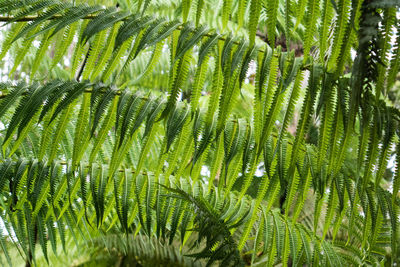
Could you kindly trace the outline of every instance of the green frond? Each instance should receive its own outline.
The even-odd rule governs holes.
[[[337,20],[336,24],[335,35],[333,39],[333,43],[331,55],[329,59],[328,68],[330,70],[334,71],[337,60],[340,55],[339,55],[341,47],[344,42],[346,37],[345,35],[346,29],[347,27],[351,27],[347,22],[349,18],[350,13],[350,9],[349,8],[351,4],[351,2],[347,0],[342,0],[338,2],[337,7]]]
[[[400,114],[397,101],[398,37],[395,1],[305,0],[197,1],[119,1],[118,5],[109,7],[106,0],[66,2],[55,0],[16,1],[2,0],[0,4],[2,27],[0,77],[0,140],[3,146],[0,161],[1,219],[4,226],[0,236],[0,247],[4,250],[2,262],[18,265],[62,265],[63,259],[77,258],[73,264],[124,265],[127,261],[140,265],[193,266],[352,265],[394,265],[398,263],[399,238],[399,131]]]
[[[59,62],[63,57],[67,50],[70,46],[73,40],[77,27],[77,23],[73,23],[65,27],[64,31],[62,34],[62,38],[57,38],[56,44],[55,45],[56,49],[55,54],[53,58],[52,64],[52,68],[58,64]],[[48,37],[51,38],[51,36]]]
[[[119,21],[120,21],[126,18],[129,14],[128,12],[124,11],[119,11],[115,8],[113,7],[107,9],[100,13],[87,24],[84,31],[83,30],[81,42],[85,43],[86,42],[93,36],[97,33],[98,33],[110,27]]]
[[[39,25],[47,20],[53,16],[58,14],[64,10],[71,7],[71,4],[57,3],[58,4],[53,7],[52,7],[48,10],[47,10],[36,18],[35,20],[25,25],[24,26],[12,40],[12,42],[13,42],[26,35],[31,34],[30,37],[33,37],[31,33],[31,31],[37,27]],[[46,32],[55,26],[55,22],[52,23],[50,22],[37,33],[37,34]]]
[[[82,79],[87,81],[90,77],[90,73],[92,73],[94,69],[95,64],[98,59],[101,49],[101,47],[103,47],[105,43],[106,31],[102,31],[102,32],[96,35],[93,41],[90,45],[88,52],[87,60],[85,66],[85,67],[82,72]]]
[[[318,16],[320,9],[320,1],[318,0],[309,0],[307,3],[307,7],[306,18],[307,20],[304,39],[304,57],[303,62],[307,62],[307,60],[310,54],[312,44],[314,40],[314,38],[313,34],[315,31],[317,23]]]
[[[30,0],[26,1],[22,0],[17,1],[5,0],[0,3],[0,12],[3,13],[8,13],[17,9],[22,8],[26,5],[33,4],[38,1],[34,0]]]
[[[259,0],[251,0],[250,5],[250,16],[248,30],[249,28],[250,46],[254,45],[255,41],[256,34],[259,16],[260,16],[261,8],[261,1]]]
[[[321,22],[320,31],[319,35],[320,35],[319,43],[320,47],[320,53],[321,61],[324,61],[326,52],[328,39],[329,35],[330,24],[332,20],[332,18],[334,14],[334,9],[331,1],[329,0],[323,0],[322,7]]]
[[[300,0],[297,2],[296,11],[296,23],[294,27],[295,30],[300,24],[301,23],[304,16],[306,12],[305,12],[307,5],[308,1],[306,0]]]
[[[275,45],[276,27],[278,11],[279,1],[267,1],[265,2],[268,20],[267,25],[267,34],[268,40],[270,45],[271,45],[273,49]]]
[[[393,50],[393,56],[391,61],[390,62],[390,67],[388,75],[387,86],[387,90],[388,90],[392,87],[394,83],[399,69],[400,63],[400,54],[399,50],[400,44],[400,35],[398,35],[395,42]],[[398,19],[397,24],[397,25],[400,23]]]
[[[228,23],[230,14],[231,14],[232,6],[232,0],[225,0],[223,1],[222,12],[222,30],[226,29],[226,27]]]

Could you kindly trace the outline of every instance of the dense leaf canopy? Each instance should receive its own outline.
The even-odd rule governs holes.
[[[391,265],[400,264],[400,126],[399,76],[400,60],[400,4],[398,0],[126,0],[118,1],[0,0],[0,60],[0,145],[0,213],[1,221],[0,242],[3,264],[18,265],[18,257],[27,265],[71,265],[65,258],[77,258],[72,265],[165,266],[298,266]]]

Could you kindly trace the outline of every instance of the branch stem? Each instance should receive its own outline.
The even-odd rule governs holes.
[[[21,18],[15,19],[15,17],[11,16],[0,16],[0,22],[11,22],[9,21],[17,22],[22,22],[33,21],[36,19],[40,17],[38,16],[26,16]],[[54,15],[54,16],[47,18],[47,20],[51,20],[58,19],[64,17],[61,15]],[[89,15],[82,18],[83,19],[92,19],[96,17],[95,15]]]

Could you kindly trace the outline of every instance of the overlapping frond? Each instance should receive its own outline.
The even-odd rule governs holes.
[[[203,24],[208,1],[182,1],[177,18],[156,16],[148,13],[153,10],[152,1],[138,1],[136,13],[113,7],[107,8],[100,5],[70,4],[54,0],[22,1],[0,1],[0,9],[7,33],[2,42],[0,58],[7,57],[11,63],[6,74],[12,82],[1,84],[0,111],[2,155],[0,159],[0,190],[3,198],[1,216],[8,234],[0,236],[0,244],[9,263],[10,259],[6,240],[12,241],[30,263],[35,262],[35,247],[39,243],[47,260],[49,240],[55,253],[59,244],[65,246],[66,235],[79,239],[107,236],[108,231],[125,235],[124,254],[135,254],[145,262],[152,260],[142,249],[127,246],[130,239],[146,235],[146,246],[153,242],[181,243],[187,256],[178,255],[168,250],[153,257],[175,259],[182,264],[197,264],[185,257],[204,259],[205,264],[270,266],[276,264],[314,265],[379,264],[398,251],[399,173],[399,132],[400,112],[386,101],[398,71],[398,32],[394,46],[390,45],[397,19],[398,7],[394,1],[259,1],[222,1],[212,13],[221,20],[222,28],[213,29]],[[385,177],[389,162],[395,157],[396,167],[391,191],[386,189]],[[247,30],[248,41],[240,32],[229,32],[236,27]],[[248,113],[240,111],[242,102],[251,104]],[[292,46],[295,41],[302,46],[303,56]],[[353,63],[350,55],[351,48],[357,51]],[[164,243],[154,243],[155,247],[164,248]]]

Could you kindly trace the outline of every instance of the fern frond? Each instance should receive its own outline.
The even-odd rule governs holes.
[[[273,49],[275,46],[275,41],[276,29],[277,17],[278,13],[279,1],[275,1],[269,0],[271,1],[266,1],[266,10],[268,19],[267,22],[267,36],[269,43]]]
[[[316,27],[319,12],[320,8],[320,1],[318,0],[309,0],[307,4],[307,20],[305,32],[304,49],[304,57],[303,62],[307,62],[308,56],[309,58],[311,48],[314,38],[314,34]]]
[[[248,29],[249,27],[249,32],[250,46],[254,45],[255,41],[256,34],[258,22],[261,11],[261,1],[259,0],[251,0],[250,7],[250,15],[249,24]]]
[[[114,8],[109,8],[100,13],[87,24],[85,29],[82,34],[82,37],[81,42],[84,43],[88,41],[91,37],[100,32],[112,26],[118,22],[126,18],[129,14],[128,12],[124,11],[117,11],[117,9],[113,7]]]
[[[326,61],[325,60],[325,54],[328,46],[327,45],[328,38],[329,34],[329,30],[332,22],[333,14],[334,9],[331,1],[329,0],[323,0],[322,7],[321,23],[319,35],[319,41],[320,57],[322,62]]]

